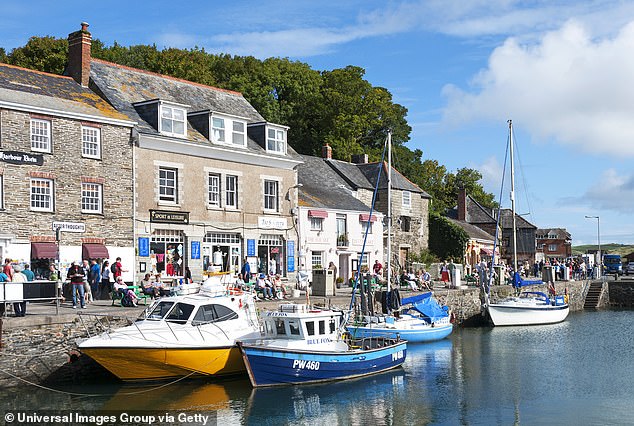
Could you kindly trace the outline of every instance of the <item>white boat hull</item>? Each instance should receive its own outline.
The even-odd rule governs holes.
[[[501,303],[497,304],[490,304],[488,307],[488,312],[494,326],[507,326],[530,325],[551,324],[561,322],[565,320],[569,313],[569,308],[568,304],[556,306],[543,304],[513,303]]]

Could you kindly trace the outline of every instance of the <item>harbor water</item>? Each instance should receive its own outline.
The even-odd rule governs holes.
[[[634,311],[606,310],[571,313],[565,322],[549,326],[457,329],[449,339],[429,344],[409,345],[406,362],[402,368],[367,378],[327,384],[252,390],[246,377],[220,381],[192,380],[158,386],[122,385],[118,383],[87,384],[53,390],[24,386],[1,394],[2,406],[8,411],[24,410],[46,412],[53,411],[119,414],[138,412],[172,416],[173,423],[204,424],[195,413],[207,415],[207,424],[233,424],[276,425],[280,424],[421,425],[481,425],[502,424],[551,425],[555,424],[582,425],[613,425],[634,424],[634,330],[631,325]]]

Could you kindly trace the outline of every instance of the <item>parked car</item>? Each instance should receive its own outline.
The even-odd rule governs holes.
[[[626,268],[625,273],[627,275],[633,274],[634,276],[634,262],[629,262]]]

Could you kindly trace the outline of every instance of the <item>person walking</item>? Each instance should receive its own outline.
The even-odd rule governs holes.
[[[6,274],[9,279],[9,281],[12,281],[13,272],[13,268],[11,264],[11,259],[6,257],[5,262],[3,269],[3,272]]]
[[[93,298],[98,300],[101,299],[100,289],[101,275],[101,267],[97,261],[94,258],[91,262],[90,271],[89,269],[88,279],[91,290],[91,294],[93,295]]]
[[[251,278],[251,269],[247,257],[245,257],[243,263],[241,270],[241,273],[244,281],[247,285],[250,282]]]
[[[108,260],[104,260],[101,270],[101,281],[99,287],[99,293],[102,300],[107,299],[111,294],[113,289],[110,279],[111,274],[110,265]]]
[[[71,283],[73,305],[73,309],[77,309],[77,300],[79,295],[80,304],[82,309],[86,308],[84,296],[85,296],[84,292],[85,288],[84,285],[85,275],[83,269],[80,265],[80,262],[72,262],[71,266],[68,271],[67,277]]]
[[[20,265],[13,265],[13,271],[12,282],[23,283],[27,281],[27,276],[22,273],[23,269]],[[26,304],[27,304],[25,300],[14,303],[14,311],[16,317],[24,317],[26,313]]]

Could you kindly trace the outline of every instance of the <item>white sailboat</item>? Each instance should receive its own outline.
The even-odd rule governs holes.
[[[447,306],[440,306],[432,296],[431,291],[402,300],[400,309],[395,314],[379,315],[366,315],[346,326],[353,338],[383,337],[398,338],[404,339],[411,343],[433,341],[442,339],[448,336],[453,331],[453,325],[450,320]],[[388,131],[387,141],[388,156],[387,179],[388,196],[387,201],[388,205],[387,230],[387,290],[388,298],[396,297],[392,291],[391,280],[392,276],[391,265],[391,175],[392,168],[391,163],[391,132]]]
[[[569,312],[569,307],[563,296],[550,297],[543,292],[527,291],[516,297],[510,297],[495,303],[489,303],[489,292],[487,292],[486,308],[492,323],[496,326],[536,325],[557,323],[565,320]],[[511,190],[510,195],[512,211],[513,243],[513,259],[514,271],[517,271],[517,245],[514,182],[514,162],[512,120],[509,120],[509,148],[511,171]],[[519,274],[515,272],[515,281],[519,280]],[[495,261],[495,249],[494,251],[492,265]],[[498,213],[498,223],[500,218]]]

